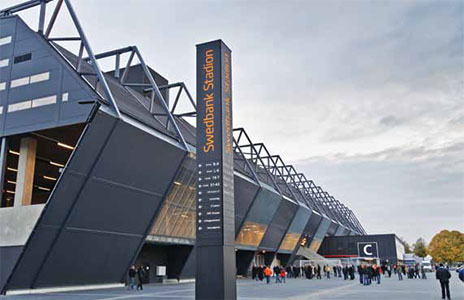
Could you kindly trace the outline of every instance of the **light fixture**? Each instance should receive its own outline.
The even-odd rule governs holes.
[[[74,147],[60,142],[57,142],[57,145],[64,148],[72,150],[74,150]]]
[[[49,163],[52,165],[60,167],[64,167],[64,165],[62,164],[51,161]]]
[[[15,181],[7,180],[7,183],[13,184],[17,184],[16,183]]]
[[[51,191],[51,189],[45,187],[37,186],[38,189],[45,191]]]
[[[21,153],[11,150],[9,150],[9,153],[15,155],[19,156],[20,154]]]
[[[7,167],[7,170],[17,172],[18,170],[13,168]]]
[[[58,179],[53,177],[47,176],[44,175],[43,178],[46,179],[50,180],[55,181]]]
[[[6,192],[11,194],[15,194],[15,192],[10,190],[6,190]]]
[[[174,181],[175,186],[176,185],[180,185],[179,186],[182,184],[176,181]]]

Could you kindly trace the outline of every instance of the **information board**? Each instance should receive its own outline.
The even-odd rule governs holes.
[[[236,299],[235,258],[235,246],[233,162],[232,98],[231,83],[231,50],[220,40],[197,45],[197,143],[196,147],[197,173],[196,201],[197,205],[196,240],[197,253],[196,262],[196,299]]]

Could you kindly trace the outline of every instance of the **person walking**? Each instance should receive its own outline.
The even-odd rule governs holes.
[[[343,274],[344,280],[347,280],[348,278],[348,269],[347,265],[345,265],[342,270]]]
[[[257,274],[259,281],[263,281],[264,277],[264,267],[265,266],[261,265],[258,267]]]
[[[316,268],[317,276],[316,278],[318,279],[322,279],[321,274],[321,266],[319,265],[317,265],[317,270]]]
[[[423,265],[421,265],[421,278],[423,279],[427,279],[426,273]]]
[[[360,284],[364,284],[363,283],[364,270],[362,265],[358,265],[357,269],[358,271],[359,276]]]
[[[269,284],[270,284],[270,280],[272,273],[271,269],[267,266],[264,269],[264,275],[266,278],[266,283]]]
[[[275,267],[274,265],[273,272],[274,273],[273,276],[275,276],[275,283],[277,283],[281,282],[280,279],[280,267],[276,265]]]
[[[436,279],[440,281],[441,288],[442,294],[442,299],[445,299],[445,293],[447,299],[451,299],[449,285],[449,280],[451,277],[451,273],[446,269],[442,263],[441,263],[439,267],[436,271]]]
[[[142,266],[140,266],[137,270],[137,277],[138,283],[136,289],[137,290],[143,290],[143,281],[145,274],[145,272]]]
[[[402,267],[401,265],[397,265],[396,270],[395,268],[397,275],[398,273],[398,277],[399,281],[402,281],[403,280],[403,276]]]
[[[132,265],[128,272],[129,280],[129,287],[132,291],[134,288],[135,282],[136,270],[134,265]]]
[[[258,278],[257,275],[257,271],[258,267],[254,264],[252,267],[252,280],[256,280],[257,282]]]
[[[280,274],[280,282],[282,283],[286,283],[286,270],[283,268],[281,268],[280,272],[279,276]]]

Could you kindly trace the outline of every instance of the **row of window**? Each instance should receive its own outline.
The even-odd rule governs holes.
[[[8,112],[14,112],[42,106],[54,104],[57,102],[57,95],[51,95],[53,96],[48,96],[34,99],[20,102],[8,105]],[[68,101],[69,95],[68,93],[63,93],[62,96],[62,101],[64,102]],[[0,114],[4,113],[3,112],[3,106],[0,106]]]
[[[10,87],[11,88],[13,88],[25,85],[44,81],[49,80],[50,76],[50,72],[43,72],[45,73],[41,73],[25,77],[15,79],[11,80]],[[6,89],[6,82],[0,82],[0,91]]]
[[[21,86],[39,82],[49,80],[50,76],[50,72],[45,72],[43,73],[37,74],[12,80],[11,81],[10,88],[13,88]]]

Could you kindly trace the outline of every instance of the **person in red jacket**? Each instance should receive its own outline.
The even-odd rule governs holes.
[[[280,270],[280,274],[281,282],[283,283],[287,282],[285,280],[286,276],[286,272],[284,268],[283,268]]]

